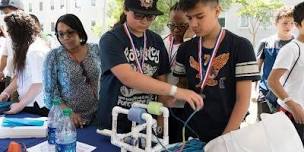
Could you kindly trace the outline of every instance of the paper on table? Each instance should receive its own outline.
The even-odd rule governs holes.
[[[7,138],[31,138],[35,137],[39,138],[46,137],[47,135],[47,125],[46,121],[47,119],[46,117],[34,118],[25,118],[23,119],[34,120],[39,120],[44,121],[44,122],[43,126],[28,126],[10,127],[4,127],[1,125],[3,121],[4,117],[0,117],[0,139]]]
[[[5,127],[12,127],[29,126],[43,126],[45,121],[43,120],[34,119],[22,118],[4,118],[2,121],[2,126]]]
[[[55,152],[54,145],[49,145],[47,141],[45,141],[32,147],[27,149],[28,152]],[[96,147],[83,143],[79,142],[77,142],[76,147],[76,152],[90,152],[96,149]]]

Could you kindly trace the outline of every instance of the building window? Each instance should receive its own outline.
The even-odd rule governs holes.
[[[50,1],[51,9],[52,10],[54,10],[54,0],[52,0]]]
[[[79,10],[80,6],[78,0],[74,0],[75,8],[78,8]]]
[[[39,10],[42,11],[43,11],[43,2],[39,2]]]
[[[219,22],[222,27],[225,27],[225,17],[219,17]]]
[[[61,0],[60,3],[60,8],[61,10],[64,6],[64,0]]]
[[[32,12],[33,11],[32,7],[32,3],[29,3],[29,12]]]
[[[96,21],[92,20],[94,21],[91,21],[91,27],[94,27],[96,25]]]
[[[55,23],[53,22],[51,22],[51,31],[54,32],[55,32]]]
[[[91,6],[96,6],[96,0],[91,0]]]
[[[240,27],[248,27],[249,25],[248,17],[246,16],[241,16],[240,21]]]

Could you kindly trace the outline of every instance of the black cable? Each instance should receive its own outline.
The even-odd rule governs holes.
[[[184,125],[185,125],[185,121],[181,120],[180,118],[175,115],[171,108],[169,108],[170,113],[174,119],[178,120],[180,122]],[[189,129],[198,139],[199,137],[199,136],[187,123],[186,128]]]
[[[152,129],[152,132],[153,134],[156,138],[158,142],[166,152],[172,152],[168,150],[160,141],[154,129]]]

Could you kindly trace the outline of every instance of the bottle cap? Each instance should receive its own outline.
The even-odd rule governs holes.
[[[73,112],[71,108],[64,108],[63,111],[64,116],[69,116],[70,117],[72,113]]]
[[[22,151],[22,148],[20,144],[14,141],[11,141],[9,144],[7,151],[10,152],[18,152]]]

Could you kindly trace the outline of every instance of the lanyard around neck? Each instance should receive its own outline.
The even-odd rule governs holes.
[[[174,53],[173,51],[174,41],[174,37],[171,35],[170,34],[169,41],[169,50],[168,51],[169,55],[169,59],[170,67],[173,65],[175,58],[177,54],[177,49]]]
[[[143,72],[143,68],[145,56],[146,46],[147,37],[146,36],[146,32],[144,32],[144,43],[143,52],[141,53],[142,55],[142,59],[140,64],[139,58],[134,44],[134,43],[128,28],[126,23],[122,24],[124,25],[124,28],[125,32],[127,35],[130,41],[132,49],[132,51],[135,57],[136,65],[137,63],[137,68],[140,73],[144,74]]]
[[[202,44],[203,38],[201,37],[199,38],[198,51],[199,67],[199,73],[200,81],[202,82],[201,85],[201,90],[203,90],[205,86],[206,82],[207,79],[212,65],[213,59],[214,59],[220,44],[223,39],[225,35],[225,30],[223,29],[222,28],[217,38],[215,46],[213,50],[213,52],[208,64],[207,64],[208,66],[204,77],[203,77],[202,54]]]

